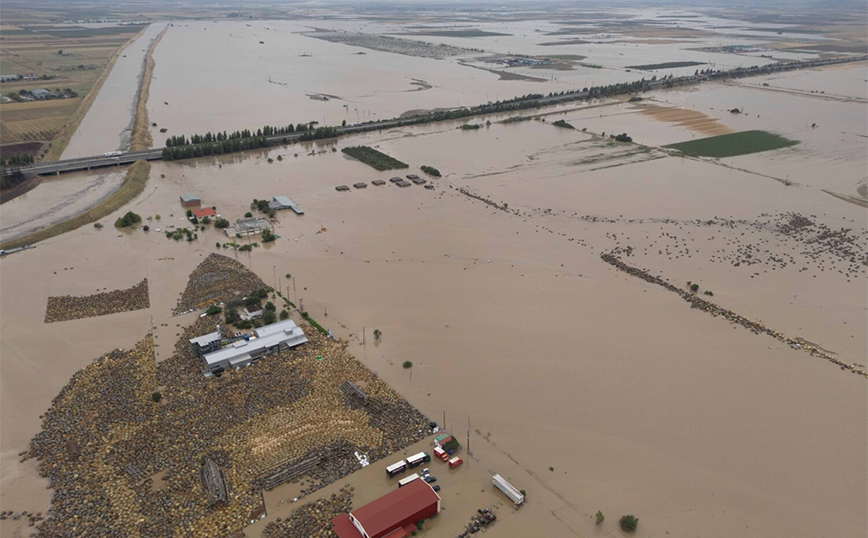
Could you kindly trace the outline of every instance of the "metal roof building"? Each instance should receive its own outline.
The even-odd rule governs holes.
[[[291,209],[298,215],[303,215],[304,211],[292,200],[285,196],[274,196],[273,201],[269,203],[269,208],[274,210]]]
[[[405,486],[395,490],[378,499],[347,514],[342,514],[332,520],[333,530],[339,538],[402,538],[411,534],[417,522],[439,513],[441,499],[428,483],[421,480],[414,480]]]
[[[180,196],[180,200],[183,207],[197,207],[201,205],[201,200],[198,196],[189,193],[185,193]]]
[[[292,320],[287,320],[254,330],[255,337],[248,340],[239,340],[214,352],[208,353],[202,356],[209,371],[213,372],[231,367],[239,368],[244,367],[270,353],[286,350],[304,343],[308,341],[301,328],[295,325]]]
[[[204,354],[218,349],[222,338],[219,331],[214,331],[214,332],[190,339],[191,348],[195,356],[200,356]]]
[[[267,220],[263,218],[252,217],[243,219],[237,220],[233,226],[225,229],[225,233],[230,237],[236,235],[236,234],[247,235],[258,233],[266,229],[273,230],[273,225]]]

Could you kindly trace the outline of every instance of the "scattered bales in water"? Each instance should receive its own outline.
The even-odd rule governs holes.
[[[412,185],[411,183],[405,180],[401,180],[398,182],[396,182],[396,185],[400,187],[408,187]]]
[[[343,192],[350,191],[350,188],[346,185],[340,185],[336,187],[335,188],[336,191]]]
[[[400,177],[395,176],[397,177],[391,177],[389,181],[396,184],[404,180]]]
[[[363,189],[367,187],[367,184],[363,182],[358,182],[354,184],[353,183],[353,187],[357,189]]]
[[[45,323],[49,323],[101,316],[122,312],[144,309],[150,307],[148,287],[148,280],[144,278],[142,282],[128,289],[111,291],[87,296],[66,296],[48,297],[45,319]]]
[[[602,260],[620,270],[650,283],[658,285],[677,294],[694,308],[707,312],[716,317],[720,316],[733,323],[741,325],[756,334],[766,334],[788,345],[794,349],[801,349],[814,356],[819,357],[835,364],[843,370],[852,372],[867,377],[868,373],[860,365],[847,363],[838,359],[832,354],[815,345],[800,338],[793,338],[767,327],[763,323],[746,318],[699,297],[695,294],[671,284],[659,276],[651,275],[648,271],[628,265],[615,255],[611,253],[601,254]]]
[[[719,158],[750,154],[793,146],[800,143],[766,131],[752,130],[721,135],[663,146],[680,151],[684,155],[695,157],[708,157]]]
[[[378,179],[372,181],[372,185],[377,186],[382,186],[386,184],[386,181]]]
[[[333,538],[334,534],[331,529],[330,520],[341,514],[350,512],[352,508],[353,487],[345,487],[340,489],[337,494],[332,494],[328,499],[321,499],[305,505],[292,513],[292,515],[283,520],[269,523],[265,528],[262,535],[263,538]]]
[[[236,297],[249,295],[255,291],[268,287],[260,278],[241,263],[220,254],[212,253],[201,263],[197,267],[190,276],[187,286],[173,312],[178,314]]]
[[[413,179],[412,178],[412,182],[417,185],[423,185],[428,182],[424,179],[417,177]]]
[[[218,318],[199,317],[177,342],[174,356],[158,364],[154,360],[152,339],[148,337],[131,350],[115,350],[76,373],[44,415],[43,430],[33,438],[24,458],[38,458],[41,475],[47,477],[54,492],[51,509],[38,530],[37,537],[90,537],[169,536],[204,537],[227,536],[263,513],[261,486],[271,476],[276,484],[295,470],[306,461],[316,460],[316,468],[304,470],[311,483],[301,492],[306,495],[358,469],[357,450],[374,462],[421,439],[427,434],[428,420],[345,350],[348,345],[310,331],[308,344],[280,353],[245,369],[225,371],[220,378],[202,376],[200,359],[193,356],[187,339],[215,330]],[[369,401],[363,406],[349,400],[339,386],[347,380],[363,385]],[[329,530],[329,516],[308,521],[297,536],[317,536]],[[160,472],[166,484],[156,496],[150,481]],[[150,397],[156,389],[165,395],[159,404]]]

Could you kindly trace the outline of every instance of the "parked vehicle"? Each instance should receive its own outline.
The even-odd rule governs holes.
[[[391,478],[405,471],[407,468],[406,462],[403,460],[391,465],[386,468],[387,476]]]
[[[414,474],[402,479],[398,482],[398,486],[399,488],[404,486],[415,480],[420,479],[419,475],[414,473]],[[428,481],[426,476],[426,482]]]
[[[440,486],[435,484],[432,488],[435,492],[440,491],[441,487]]]
[[[463,463],[463,460],[459,457],[455,456],[457,457],[454,457],[448,461],[449,467],[451,469],[457,468],[459,466]]]
[[[442,448],[438,446],[434,448],[434,452],[437,457],[444,462],[448,460],[448,455],[445,450],[442,449]]]
[[[431,475],[427,475],[422,478],[425,482],[430,484],[436,482],[437,478]],[[417,477],[418,479],[418,475],[414,475]]]

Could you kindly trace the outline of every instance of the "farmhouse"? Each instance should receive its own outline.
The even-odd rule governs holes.
[[[225,233],[230,237],[237,234],[244,235],[250,235],[260,233],[266,229],[273,231],[273,226],[267,219],[252,217],[243,219],[237,220],[233,226],[225,229]]]
[[[268,354],[280,351],[284,351],[309,341],[303,331],[291,320],[286,320],[254,330],[254,336],[248,340],[240,340],[202,356],[209,373],[219,373],[231,367],[240,368],[256,362]]]
[[[333,531],[340,538],[382,538],[386,536],[390,538],[402,538],[411,534],[417,522],[439,513],[441,499],[428,483],[422,480],[413,480],[405,486],[395,490],[378,499],[347,514],[342,514],[332,519]]]
[[[31,90],[31,94],[34,98],[38,100],[42,100],[47,99],[53,96],[51,92],[46,89],[39,88],[41,89],[37,89]]]
[[[205,208],[201,208],[192,210],[192,215],[198,219],[205,217],[216,217],[216,212],[213,208],[207,207]]]

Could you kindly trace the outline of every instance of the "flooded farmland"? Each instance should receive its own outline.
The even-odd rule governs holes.
[[[626,97],[398,128],[198,159],[154,162],[144,193],[94,227],[86,226],[2,259],[0,392],[2,504],[16,510],[46,510],[50,495],[32,460],[19,464],[16,456],[40,428],[40,418],[72,374],[114,347],[129,349],[151,331],[158,363],[173,355],[178,337],[199,314],[171,315],[191,271],[214,252],[237,259],[346,343],[351,353],[416,408],[474,447],[462,470],[451,472],[435,461],[445,512],[422,531],[435,538],[455,536],[477,508],[494,507],[501,521],[487,531],[495,537],[616,535],[619,515],[636,514],[642,536],[858,536],[868,516],[868,393],[864,390],[868,346],[868,217],[859,203],[868,169],[865,62],[647,92],[632,102]],[[487,37],[413,35],[457,30],[368,20],[174,21],[157,48],[148,108],[156,146],[165,136],[310,121],[328,124],[394,117],[410,110],[443,108],[637,78],[631,66],[667,61],[743,62],[745,55],[692,50],[725,42],[746,45],[794,37],[757,22],[724,31],[729,19],[702,16],[690,27],[629,36],[613,32],[611,20],[583,33],[561,33],[566,25],[533,21],[475,24]],[[78,197],[92,202],[119,182],[119,174],[90,172],[52,179],[2,207],[2,234],[15,234],[49,222],[41,210]],[[229,221],[260,214],[250,202],[287,195],[305,212],[279,211],[273,220],[276,242],[237,238],[208,224],[189,241],[168,239],[164,232],[191,226],[178,197],[192,192]],[[307,482],[285,484],[263,494],[267,515],[244,531],[251,537],[308,502],[353,485],[356,507],[394,489],[378,462],[296,502]],[[103,317],[43,324],[47,297],[127,289],[148,278],[150,307]],[[799,142],[791,147],[732,157],[683,157],[667,145],[750,130],[769,131]],[[314,29],[393,35],[479,51],[433,59],[357,47],[304,35]],[[502,79],[488,54],[569,54],[573,50],[606,69],[575,64],[571,70],[507,68],[542,80]],[[342,148],[367,145],[410,166],[381,172],[341,152]],[[528,494],[526,506],[514,511],[491,487],[490,472],[499,472]],[[150,227],[118,230],[110,224],[131,209]],[[396,186],[389,178],[419,173],[426,185]],[[619,270],[603,258],[610,255],[658,280]],[[594,37],[602,43],[547,45],[542,42]],[[608,515],[604,528],[593,526],[598,509]],[[425,440],[392,459],[431,447]],[[441,178],[423,173],[422,164],[439,169]],[[717,308],[698,308],[698,298]]]

